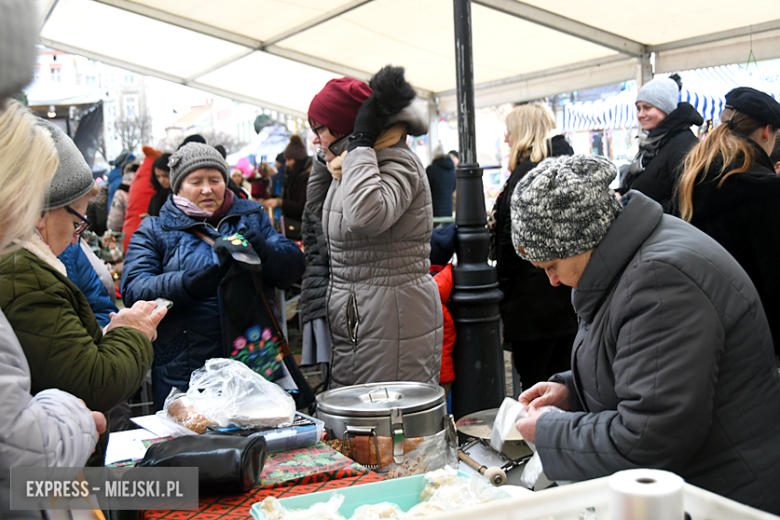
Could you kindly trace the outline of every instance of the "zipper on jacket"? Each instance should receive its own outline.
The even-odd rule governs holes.
[[[360,320],[356,297],[354,293],[351,293],[348,302],[346,311],[347,315],[347,324],[348,334],[353,346],[353,351],[357,350],[356,349],[358,337],[358,331]]]

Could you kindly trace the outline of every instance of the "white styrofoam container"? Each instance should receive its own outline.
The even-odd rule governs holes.
[[[581,513],[587,508],[595,508],[598,520],[609,520],[608,512],[609,476],[584,482],[539,491],[530,495],[502,500],[475,507],[426,516],[427,520],[581,520]],[[780,516],[769,514],[688,484],[684,484],[684,510],[691,516],[691,520],[780,520]]]

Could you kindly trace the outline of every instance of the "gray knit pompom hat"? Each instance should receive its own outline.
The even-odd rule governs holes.
[[[89,193],[95,184],[91,169],[86,162],[81,152],[70,137],[65,134],[61,129],[46,119],[39,118],[37,124],[48,131],[54,143],[59,159],[59,166],[49,187],[44,206],[44,210],[50,210],[60,208],[75,202]]]
[[[671,114],[678,106],[678,102],[680,94],[680,88],[677,82],[669,77],[662,77],[653,79],[641,87],[637,94],[636,102],[645,102],[650,104],[659,109],[667,115]]]
[[[194,142],[189,142],[171,155],[168,164],[170,171],[170,181],[173,194],[178,194],[182,182],[186,176],[196,170],[206,168],[212,168],[221,172],[227,186],[229,173],[227,163],[220,153],[213,147],[202,143]]]
[[[546,159],[519,181],[511,198],[512,241],[517,253],[525,260],[540,262],[571,257],[589,250],[598,245],[619,213],[622,207],[609,185],[617,174],[616,168],[608,159],[599,156],[575,155]]]
[[[15,95],[32,80],[37,51],[35,45],[38,39],[38,15],[36,3],[29,0],[0,0],[0,110],[6,98]]]

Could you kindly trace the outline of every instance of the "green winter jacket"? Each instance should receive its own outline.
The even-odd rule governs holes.
[[[0,258],[0,307],[10,323],[24,351],[30,368],[33,394],[49,388],[59,388],[84,400],[88,408],[105,413],[118,404],[127,400],[138,390],[152,363],[153,353],[151,342],[142,332],[129,327],[117,327],[104,335],[84,295],[74,284],[58,271],[29,251],[22,249]]]

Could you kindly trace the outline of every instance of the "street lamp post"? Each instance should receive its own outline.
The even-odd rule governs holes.
[[[456,248],[457,264],[453,269],[454,286],[450,302],[457,333],[453,354],[455,371],[452,399],[453,413],[456,419],[473,412],[500,406],[505,394],[505,380],[501,337],[499,303],[503,294],[498,288],[496,270],[487,264],[489,244],[482,177],[482,169],[477,162],[475,140],[474,83],[470,0],[454,0],[454,7],[460,161],[456,169],[457,183],[456,218],[457,234]]]

